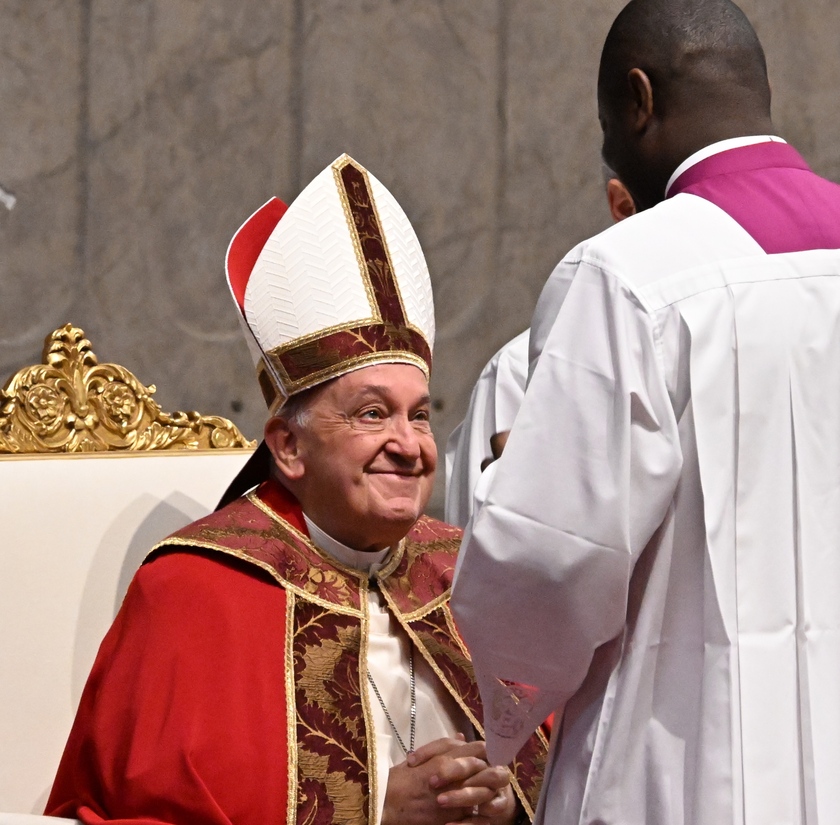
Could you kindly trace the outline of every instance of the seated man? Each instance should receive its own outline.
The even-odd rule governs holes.
[[[513,773],[485,762],[481,709],[469,659],[455,629],[447,602],[460,531],[421,515],[431,493],[437,455],[429,424],[428,380],[434,324],[430,282],[421,249],[406,217],[385,187],[345,155],[317,176],[289,209],[275,199],[256,212],[234,237],[228,252],[228,280],[243,318],[271,415],[253,467],[264,457],[267,474],[253,491],[178,532],[155,548],[138,572],[96,660],[48,802],[49,814],[77,816],[85,822],[248,823],[507,823],[532,815],[545,755],[543,737],[535,735],[518,755]]]

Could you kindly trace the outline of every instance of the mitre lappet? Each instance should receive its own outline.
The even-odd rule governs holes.
[[[276,197],[268,201],[241,226],[229,244],[226,261],[228,283],[239,312],[269,412],[275,414],[289,397],[354,370],[378,363],[406,363],[416,365],[429,378],[435,329],[432,292],[427,264],[415,233],[405,213],[383,184],[345,153],[322,171],[288,207]],[[263,443],[224,496],[224,504],[267,476],[270,458]]]

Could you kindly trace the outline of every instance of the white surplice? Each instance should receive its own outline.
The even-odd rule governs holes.
[[[447,442],[445,457],[446,482],[445,521],[461,527],[465,527],[473,511],[473,496],[485,460],[491,459],[490,438],[494,435],[511,429],[524,396],[528,370],[528,329],[501,347],[483,368],[473,389],[465,418],[452,432]]]
[[[539,302],[531,338],[536,364],[505,453],[495,465],[461,552],[451,605],[476,667],[486,711],[488,750],[496,763],[506,763],[537,724],[556,710],[563,729],[555,732],[537,821],[561,825],[779,825],[840,823],[840,433],[840,251],[813,251],[767,255],[741,226],[710,201],[681,193],[578,246],[558,265]]]

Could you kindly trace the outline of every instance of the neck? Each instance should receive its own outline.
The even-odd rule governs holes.
[[[632,193],[640,209],[649,208],[664,200],[666,186],[674,172],[684,161],[701,149],[723,140],[740,137],[776,133],[770,116],[757,118],[725,118],[709,124],[699,122],[696,118],[676,119],[669,124],[667,136],[658,147],[653,147],[647,174],[640,180],[642,191]]]
[[[674,168],[694,153],[714,143],[728,139],[766,134],[776,134],[771,118],[767,117],[746,122],[738,122],[715,124],[715,128],[704,128],[699,124],[689,124],[686,130],[693,130],[692,139],[687,140],[685,144],[681,149],[682,156],[675,165]]]
[[[382,566],[390,554],[390,548],[385,548],[376,552],[356,550],[339,541],[325,531],[304,512],[304,517],[311,540],[316,546],[337,561],[351,568],[368,572],[372,572]]]

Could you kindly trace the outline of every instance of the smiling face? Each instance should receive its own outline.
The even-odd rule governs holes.
[[[429,422],[430,402],[427,380],[419,368],[405,364],[382,364],[359,369],[335,379],[316,389],[300,420],[274,417],[266,425],[266,440],[285,483],[300,502],[304,511],[319,527],[339,541],[357,550],[380,550],[401,540],[424,510],[432,491],[437,453]]]

